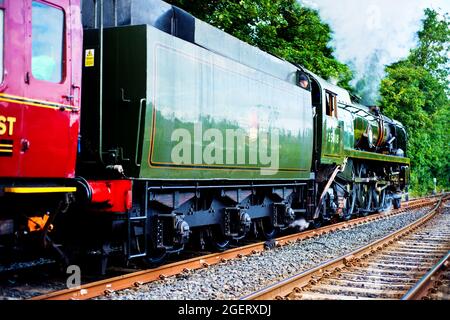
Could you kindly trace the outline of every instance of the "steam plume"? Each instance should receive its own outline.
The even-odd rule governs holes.
[[[379,88],[380,82],[384,75],[385,66],[404,58],[409,54],[409,50],[415,46],[417,40],[415,35],[420,28],[425,8],[432,8],[442,13],[450,12],[450,1],[444,0],[344,0],[297,0],[303,5],[318,10],[323,20],[329,24],[335,33],[331,44],[335,49],[337,59],[350,65],[355,74],[355,79],[352,85],[356,87],[363,98],[363,102],[370,105],[375,104],[379,97]]]

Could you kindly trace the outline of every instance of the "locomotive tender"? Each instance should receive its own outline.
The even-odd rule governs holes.
[[[345,90],[330,83],[307,70],[267,54],[195,18],[182,10],[158,0],[129,0],[119,1],[81,0],[0,0],[0,153],[0,257],[9,257],[14,250],[49,247],[66,259],[72,248],[99,255],[105,260],[110,256],[117,255],[128,260],[140,257],[149,261],[192,245],[226,248],[230,241],[245,238],[250,234],[270,239],[279,231],[307,225],[318,226],[325,222],[353,217],[400,206],[401,195],[409,184],[409,160],[406,156],[407,133],[401,124],[380,114],[379,108],[363,106]],[[307,79],[306,85],[300,86],[300,79]]]

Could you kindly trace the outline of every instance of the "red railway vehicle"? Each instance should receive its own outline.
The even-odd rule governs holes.
[[[50,1],[32,0],[0,0],[0,178],[0,237],[10,237],[15,247],[22,245],[22,239],[33,239],[34,244],[48,245],[50,242],[47,233],[56,214],[68,206],[71,194],[77,190],[70,180],[75,177],[75,169],[79,131],[81,91],[82,30],[79,0],[54,0]],[[28,237],[34,232],[36,236]],[[37,236],[41,241],[35,241]]]

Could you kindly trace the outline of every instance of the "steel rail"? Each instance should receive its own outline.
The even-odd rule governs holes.
[[[417,282],[415,286],[414,286],[403,296],[401,300],[417,300],[428,299],[429,297],[428,295],[434,291],[440,286],[439,279],[440,275],[447,269],[450,264],[450,250],[446,255]]]
[[[345,267],[351,266],[370,256],[388,246],[404,236],[409,234],[420,226],[434,217],[443,200],[444,196],[440,198],[435,206],[429,213],[408,225],[390,234],[367,245],[361,247],[351,252],[329,261],[322,263],[315,267],[261,289],[249,295],[242,297],[241,300],[267,300],[282,299],[292,293],[300,293],[303,287],[315,284],[323,278],[329,277],[331,273],[340,271]]]
[[[261,252],[267,249],[268,242],[259,242],[254,244],[228,250],[224,252],[207,255],[169,264],[158,268],[139,271],[99,281],[88,283],[79,287],[57,291],[31,298],[31,300],[84,300],[94,298],[108,293],[133,287],[137,287],[143,284],[173,276],[192,270],[200,269],[232,259],[240,258]],[[388,218],[402,213],[406,211],[422,207],[431,204],[435,201],[434,198],[426,198],[412,200],[404,204],[402,208],[394,210],[388,213],[381,213],[365,217],[358,218],[348,221],[339,223],[313,230],[305,231],[295,234],[282,237],[275,239],[275,246],[280,247],[304,240],[316,237],[340,230],[371,222]]]

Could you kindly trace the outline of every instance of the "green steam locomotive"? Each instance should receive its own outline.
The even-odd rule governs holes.
[[[108,2],[99,7],[97,1],[85,0],[83,4],[84,48],[81,126],[77,171],[76,208],[66,214],[60,232],[63,239],[79,239],[79,230],[84,230],[82,246],[105,259],[118,255],[127,260],[141,258],[154,262],[170,253],[179,252],[187,247],[225,249],[231,242],[254,236],[270,239],[280,232],[318,226],[337,219],[347,219],[400,206],[402,194],[408,187],[410,162],[406,155],[407,134],[404,127],[398,122],[382,115],[377,107],[365,107],[345,90],[304,69],[261,51],[195,18],[182,10],[160,1],[131,0],[119,2],[118,8]]]

